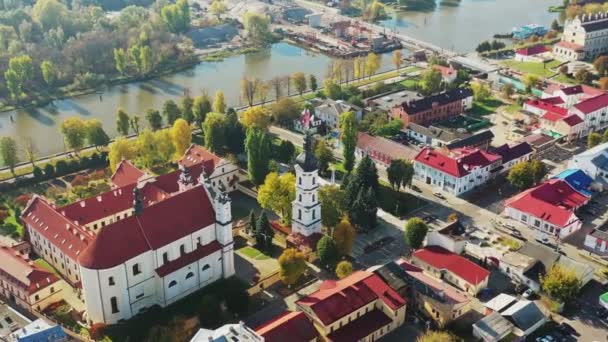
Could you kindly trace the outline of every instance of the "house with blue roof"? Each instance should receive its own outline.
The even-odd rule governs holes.
[[[568,167],[572,169],[580,169],[587,175],[593,179],[592,189],[599,191],[601,191],[608,188],[608,143],[603,143],[574,156],[569,162]]]
[[[69,341],[68,337],[61,327],[55,324],[50,324],[46,321],[42,319],[36,320],[11,334],[15,341],[22,342],[58,342]]]
[[[583,171],[579,169],[567,169],[550,178],[556,179],[560,179],[564,181],[568,184],[575,190],[581,194],[588,197],[592,196],[591,188],[594,180],[590,177]]]

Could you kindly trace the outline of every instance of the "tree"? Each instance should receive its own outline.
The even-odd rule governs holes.
[[[340,126],[341,134],[340,139],[342,144],[343,156],[344,160],[343,164],[347,172],[349,172],[353,170],[355,159],[355,155],[354,155],[356,147],[358,134],[357,127],[357,123],[355,113],[350,111],[342,114],[340,118]]]
[[[513,96],[515,92],[515,90],[514,86],[510,83],[506,83],[502,86],[501,91],[504,97],[508,99],[512,97],[510,96]]]
[[[532,88],[538,87],[540,85],[541,81],[539,77],[535,75],[530,74],[526,74],[523,78],[523,84],[524,84],[526,88],[526,92],[530,93]]]
[[[530,165],[531,171],[533,176],[534,184],[539,184],[547,173],[547,170],[545,165],[539,160],[531,160]]]
[[[314,152],[314,154],[317,159],[319,171],[322,174],[326,174],[328,170],[329,165],[333,162],[334,158],[332,150],[329,147],[325,139],[317,140]]]
[[[202,296],[199,307],[199,321],[202,327],[209,328],[213,328],[221,323],[222,319],[221,314],[220,314],[222,310],[220,302],[216,297],[210,294],[207,294]]]
[[[247,153],[247,165],[249,178],[254,184],[258,185],[262,184],[269,171],[269,165],[272,145],[270,136],[265,131],[255,128],[251,128],[247,130],[245,145],[245,149]]]
[[[376,192],[373,188],[369,188],[364,188],[359,191],[355,200],[352,205],[348,208],[351,221],[362,229],[370,230],[376,227],[376,221],[378,204]]]
[[[110,139],[106,132],[104,130],[100,121],[95,119],[91,119],[84,122],[86,131],[86,137],[88,144],[98,147],[105,146],[109,143]]]
[[[353,267],[351,263],[347,261],[342,261],[337,264],[336,269],[336,274],[339,279],[343,279],[347,277],[352,274],[353,270]]]
[[[296,90],[299,94],[301,96],[306,89],[307,85],[306,78],[305,74],[302,72],[296,72],[291,76],[291,80],[292,84]]]
[[[429,330],[421,336],[419,336],[416,340],[416,342],[456,342],[459,340],[451,334],[447,332],[437,331],[433,331]]]
[[[442,77],[441,72],[434,68],[430,68],[423,72],[419,84],[423,93],[429,95],[441,91]]]
[[[168,30],[173,33],[178,33],[185,32],[189,28],[190,24],[190,11],[189,6],[187,0],[178,0],[176,4],[165,5],[161,10],[161,17]]]
[[[271,37],[270,26],[270,18],[264,14],[260,14],[253,12],[246,12],[243,21],[245,30],[247,31],[247,35],[250,40],[256,45],[266,45],[269,41]]]
[[[582,285],[580,280],[574,271],[555,264],[545,275],[541,275],[541,285],[544,292],[552,299],[562,303],[568,303],[576,297]]]
[[[337,225],[346,212],[345,205],[345,192],[336,185],[324,185],[319,188],[318,196],[321,207],[322,224],[327,227],[333,227]]]
[[[194,102],[193,98],[187,95],[182,98],[180,109],[181,113],[182,120],[183,119],[189,124],[190,124],[195,121],[194,120],[193,108]]]
[[[332,236],[336,246],[339,255],[343,256],[350,255],[353,247],[356,236],[356,231],[354,228],[346,218],[343,218],[334,228]]]
[[[140,124],[141,118],[139,115],[135,114],[129,119],[129,125],[132,131],[137,135],[140,133]]]
[[[414,250],[420,248],[425,238],[428,231],[428,227],[421,219],[417,217],[413,217],[408,220],[405,227],[405,235],[406,241],[409,247]]]
[[[68,148],[76,150],[81,149],[84,145],[85,140],[86,136],[86,128],[84,122],[80,118],[76,117],[71,117],[73,118],[68,118],[63,121],[60,127],[60,131],[64,136],[65,141]]]
[[[278,260],[279,266],[279,275],[282,281],[290,287],[296,283],[304,273],[306,269],[306,260],[304,254],[292,248],[288,248],[282,253]]]
[[[155,131],[162,128],[162,116],[161,116],[159,111],[154,109],[149,109],[146,113],[146,120],[147,120],[151,130]]]
[[[309,77],[309,82],[310,88],[312,92],[316,92],[318,88],[318,84],[317,79],[313,74],[310,74]]]
[[[55,175],[55,167],[51,164],[49,163],[45,165],[44,170],[44,175],[45,177],[50,179],[51,178]]]
[[[11,173],[15,178],[16,176],[15,171],[15,167],[19,160],[18,158],[17,143],[13,138],[9,137],[2,137],[0,140],[0,154],[2,161],[4,165],[8,166]]]
[[[226,141],[225,140],[226,136],[225,132],[225,115],[213,112],[208,114],[207,113],[203,126],[205,147],[211,151],[217,153],[221,152]]]
[[[602,140],[602,135],[598,134],[600,133],[593,132],[589,134],[587,138],[587,148],[589,149],[594,147],[600,144]]]
[[[367,56],[365,63],[365,67],[368,75],[369,75],[370,79],[372,75],[373,75],[378,71],[381,66],[381,55],[378,55],[374,53],[369,53]]]
[[[491,90],[487,85],[477,82],[471,84],[471,88],[473,92],[475,101],[482,102],[488,100],[491,96]]]
[[[230,137],[226,143],[228,150],[234,154],[238,154],[244,151],[245,131],[243,126],[238,119],[238,115],[234,109],[229,108],[226,115],[225,122],[225,136]]]
[[[291,123],[299,117],[301,109],[300,105],[290,97],[281,97],[271,106],[270,110],[274,119],[274,122],[280,125],[284,126],[291,125]]]
[[[136,151],[133,146],[133,144],[123,137],[118,137],[109,147],[108,157],[110,166],[112,172],[116,172],[116,166],[124,159],[128,160],[133,159],[136,155]],[[45,171],[46,174],[46,168]]]
[[[52,62],[46,60],[41,63],[40,67],[43,78],[46,84],[50,87],[52,87],[57,79],[57,70],[55,66]]]
[[[400,189],[403,184],[403,177],[405,170],[405,161],[400,159],[393,159],[390,164],[386,171],[387,173],[387,177],[393,189]]]
[[[31,166],[35,166],[34,163],[37,152],[38,154],[38,149],[34,142],[34,140],[29,136],[22,138],[22,144],[21,144],[26,156],[28,161],[33,165]]]
[[[448,214],[447,221],[450,222],[454,222],[459,220],[459,218],[458,214],[454,212],[449,215]]]
[[[342,88],[334,81],[336,80],[329,78],[331,79],[326,79],[324,82],[324,92],[327,97],[334,100],[339,100],[342,95]]]
[[[581,83],[588,84],[590,84],[593,78],[593,76],[588,70],[584,69],[581,69],[577,71],[574,76],[577,81]]]
[[[266,108],[259,106],[253,107],[246,110],[241,114],[241,123],[247,128],[254,128],[264,130],[266,130],[270,124],[270,114]]]
[[[338,260],[338,251],[335,243],[333,239],[328,235],[324,235],[317,243],[316,250],[317,256],[322,266],[323,266],[327,269],[333,269]]]
[[[193,114],[194,120],[197,124],[196,126],[200,126],[205,120],[208,113],[212,111],[211,103],[207,94],[203,93],[202,95],[195,97],[192,110]]]
[[[140,63],[139,72],[145,75],[149,73],[153,68],[153,64],[152,51],[150,47],[146,45],[141,47],[139,59]]]
[[[128,68],[128,59],[125,50],[122,48],[115,48],[114,51],[114,55],[115,67],[118,72],[122,75],[126,75]]]
[[[63,24],[63,20],[68,19],[68,10],[65,5],[56,0],[40,0],[35,3],[32,9],[32,17],[36,22],[40,23],[45,30],[47,30],[59,27]]]
[[[126,137],[129,133],[130,125],[130,118],[128,114],[121,108],[119,108],[117,112],[116,126],[117,128],[118,133]]]
[[[220,90],[218,90],[215,95],[213,105],[213,111],[217,113],[222,113],[223,115],[226,111],[226,106],[224,97],[224,93]],[[222,1],[220,0],[214,0],[217,1]]]
[[[524,190],[530,188],[535,183],[534,172],[532,168],[530,163],[526,161],[522,161],[513,166],[507,176],[508,182],[520,190]]]
[[[551,29],[555,31],[559,31],[560,30],[560,26],[558,21],[556,20],[558,19],[554,19],[551,25]]]
[[[256,229],[255,234],[256,242],[257,246],[261,248],[265,253],[270,253],[272,249],[272,242],[274,235],[274,231],[270,225],[270,223],[267,217],[266,212],[262,212],[256,224]]]
[[[15,99],[21,96],[23,92],[23,86],[26,81],[32,79],[33,75],[33,63],[31,57],[27,55],[19,55],[21,56],[12,57],[9,61],[9,67],[5,73],[5,77],[11,96]]]
[[[171,130],[171,136],[172,142],[175,147],[175,152],[176,158],[180,158],[191,144],[192,142],[192,133],[189,124],[185,120],[180,118],[175,121]]]
[[[152,168],[161,165],[165,165],[171,161],[175,155],[176,151],[174,144],[173,144],[170,130],[162,130],[154,132],[145,129],[137,138],[135,151],[138,152],[138,157],[147,168]]]
[[[402,50],[398,49],[398,50],[393,51],[392,60],[392,62],[396,69],[399,70],[403,64],[403,59]]]
[[[276,147],[276,159],[281,162],[285,163],[289,163],[294,157],[296,150],[295,146],[291,142],[286,140],[282,140],[278,147],[277,149]]]
[[[403,127],[403,121],[396,119],[392,119],[387,122],[382,124],[378,124],[374,123],[370,128],[370,132],[374,135],[391,138],[398,134],[402,131]]]
[[[225,13],[227,10],[226,6],[223,0],[213,0],[209,8],[209,12],[217,16],[218,20],[220,19],[221,15]],[[213,110],[216,111],[217,113],[217,110]]]
[[[602,55],[604,56],[599,56],[594,62],[594,67],[600,77],[606,76],[608,73],[608,56]]]
[[[251,78],[244,77],[241,79],[240,86],[241,95],[246,101],[250,108],[253,104],[261,82],[258,78]]]
[[[168,125],[173,125],[173,124],[180,116],[180,110],[176,103],[172,100],[168,100],[163,104],[163,108],[162,112]]]
[[[249,219],[249,221],[246,227],[246,231],[249,235],[253,235],[257,231],[256,226],[255,210],[254,212],[253,208],[250,212]]]
[[[262,208],[274,211],[282,218],[284,224],[289,225],[291,224],[292,204],[296,197],[295,190],[295,176],[291,173],[286,173],[280,176],[275,172],[271,172],[265,177],[264,184],[259,187],[257,196],[258,202]]]
[[[608,90],[608,77],[601,77],[598,81],[598,82],[600,89],[604,90]]]

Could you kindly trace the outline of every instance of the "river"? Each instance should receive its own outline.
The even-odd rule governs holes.
[[[439,46],[459,52],[469,52],[474,50],[479,43],[484,40],[491,40],[495,33],[510,33],[513,27],[534,23],[549,26],[553,20],[558,18],[558,14],[549,12],[548,7],[552,5],[562,5],[562,0],[437,0],[437,6],[433,9],[425,11],[408,11],[398,12],[390,19],[382,21],[378,24],[385,26],[387,30],[396,30],[417,39],[429,42]]]

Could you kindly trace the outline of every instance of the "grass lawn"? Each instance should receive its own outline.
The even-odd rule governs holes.
[[[406,88],[407,89],[411,89],[409,90],[415,89],[418,83],[418,79],[408,78],[410,79],[406,79],[400,82],[398,82]]]
[[[34,264],[58,276],[60,276],[60,275],[56,269],[41,258],[34,260]]]
[[[427,204],[427,202],[411,194],[394,190],[388,186],[381,184],[378,199],[380,208],[396,216],[401,217]]]
[[[457,129],[462,128],[467,130],[471,127],[475,127],[480,126],[479,128],[472,128],[473,132],[474,131],[478,130],[486,126],[486,125],[481,124],[488,121],[471,117],[460,116],[455,118],[442,121],[437,124],[437,126],[444,127],[452,129]]]
[[[495,98],[491,98],[485,101],[474,101],[472,108],[466,113],[476,116],[483,116],[491,114],[496,112],[497,108],[505,104],[500,100]]]
[[[561,74],[552,79],[554,80],[562,83],[573,84],[581,84],[577,80],[573,78],[563,74]]]
[[[521,106],[516,103],[512,104],[511,104],[504,107],[504,109],[507,113],[511,113],[512,114],[517,112],[521,110],[522,108]]]
[[[519,71],[523,73],[532,74],[544,77],[548,77],[557,73],[551,70],[551,69],[562,63],[560,61],[554,60],[547,63],[522,62],[510,60],[502,63],[504,65]]]
[[[508,248],[509,248],[510,251],[514,251],[518,250],[521,246],[520,242],[514,239],[506,237],[502,237],[497,240],[501,245],[502,245]]]
[[[237,250],[246,256],[252,259],[259,260],[266,260],[270,258],[270,257],[264,254],[260,251],[253,247],[248,246]]]

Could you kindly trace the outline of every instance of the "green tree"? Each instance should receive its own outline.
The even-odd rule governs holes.
[[[226,106],[224,97],[224,93],[220,90],[218,90],[215,95],[213,105],[213,111],[215,112],[224,114],[226,111]]]
[[[41,63],[40,67],[43,78],[46,84],[50,87],[52,87],[57,79],[57,70],[55,66],[52,62],[46,60]]]
[[[125,50],[122,48],[115,48],[114,51],[114,55],[115,67],[118,72],[122,75],[126,75],[128,68],[128,59]]]
[[[558,21],[556,20],[558,19],[554,19],[551,25],[551,29],[555,31],[560,31],[560,27],[561,28]]]
[[[344,167],[348,173],[353,170],[355,159],[355,151],[357,143],[357,138],[358,134],[356,117],[354,112],[345,112],[340,117],[340,126],[341,134],[340,138],[342,145],[343,154],[344,162]]]
[[[533,176],[534,184],[537,184],[541,182],[544,177],[547,173],[548,172],[546,166],[539,160],[532,160],[530,163],[530,168]]]
[[[255,212],[252,208],[251,212],[250,210],[249,221],[246,227],[246,232],[251,235],[255,234],[256,230],[257,232],[256,225],[256,221]]]
[[[428,95],[439,92],[441,90],[442,82],[442,75],[438,70],[434,68],[430,68],[423,72],[421,76],[421,79],[419,83],[421,90],[424,94]]]
[[[222,152],[224,146],[226,142],[225,127],[225,116],[221,114],[212,112],[212,113],[207,114],[203,125],[205,147],[211,151],[217,153]]]
[[[567,269],[558,265],[554,265],[545,275],[541,275],[541,285],[544,292],[552,299],[562,303],[568,303],[576,297],[582,285],[574,270]]]
[[[186,122],[190,124],[195,121],[194,120],[193,109],[194,102],[193,98],[187,95],[182,98],[180,110],[181,112],[181,116]]]
[[[248,37],[254,44],[259,45],[266,45],[269,41],[271,37],[270,26],[270,20],[268,16],[260,14],[253,12],[246,12],[243,19],[245,29],[247,32]]]
[[[451,334],[447,332],[438,331],[434,331],[428,330],[427,332],[420,336],[416,339],[416,342],[458,342],[459,340]]]
[[[110,168],[112,172],[116,172],[116,166],[124,159],[130,160],[135,157],[137,152],[132,143],[123,137],[118,137],[110,144],[109,149],[108,156]],[[45,169],[45,175],[47,170]]]
[[[138,73],[142,73],[143,71],[141,57],[142,56],[141,51],[141,46],[138,44],[132,46],[128,49],[127,53],[129,57],[130,66]]]
[[[130,118],[128,114],[121,108],[119,108],[117,112],[116,127],[118,133],[126,137],[129,133],[130,125]]]
[[[312,74],[310,74],[309,77],[309,82],[310,88],[312,92],[316,92],[318,88],[318,82],[316,76]]]
[[[226,119],[225,131],[227,137],[230,137],[226,143],[228,150],[235,155],[244,152],[245,133],[245,129],[238,119],[238,115],[234,109],[230,108],[227,110]]]
[[[473,92],[475,101],[482,102],[487,101],[491,96],[492,95],[491,90],[488,86],[479,82],[476,82],[471,84],[471,88]]]
[[[411,249],[415,250],[421,247],[424,240],[428,231],[428,227],[421,219],[417,217],[413,217],[408,220],[405,227],[405,235],[406,241],[408,245]]]
[[[368,53],[365,63],[365,67],[366,71],[370,78],[373,75],[380,69],[382,63],[381,60],[381,55],[378,55],[374,53],[370,53],[369,55]]]
[[[335,243],[339,255],[343,256],[350,255],[353,247],[356,236],[356,231],[354,228],[346,218],[343,218],[335,227],[333,230],[332,236]]]
[[[296,283],[304,273],[306,269],[306,260],[304,254],[292,248],[289,248],[284,250],[284,251],[278,260],[279,266],[279,275],[282,281],[290,287]]]
[[[22,95],[24,83],[28,80],[31,80],[33,76],[33,63],[31,57],[27,55],[19,55],[21,56],[12,57],[9,61],[9,67],[5,73],[5,77],[9,91],[14,99],[18,98]]]
[[[211,103],[207,94],[203,93],[202,95],[195,97],[193,105],[192,112],[194,117],[194,121],[198,124],[196,125],[199,126],[204,122],[208,113],[212,111]]]
[[[526,74],[523,78],[523,84],[524,84],[526,88],[526,92],[530,93],[532,88],[536,88],[537,87],[541,84],[541,80],[538,76],[530,74]]]
[[[370,230],[376,227],[376,221],[378,204],[376,192],[371,187],[366,189],[364,188],[359,191],[355,200],[352,205],[348,208],[351,221],[361,228],[366,230]]]
[[[344,190],[340,189],[340,187],[335,185],[324,185],[319,188],[319,201],[321,205],[321,216],[323,225],[327,227],[333,227],[337,225],[346,212],[345,203],[345,195]]]
[[[339,279],[343,279],[347,277],[352,274],[353,270],[353,267],[351,263],[347,261],[342,261],[337,264],[336,269],[336,275]]]
[[[185,120],[180,118],[175,121],[171,130],[171,139],[173,144],[175,148],[175,152],[176,158],[180,158],[184,154],[186,150],[192,143],[192,134],[190,126]]]
[[[154,109],[149,109],[146,113],[146,120],[147,120],[151,130],[154,131],[158,130],[162,128],[162,116],[161,116],[159,111]]]
[[[216,297],[210,294],[207,294],[202,296],[199,306],[199,321],[202,327],[207,328],[213,328],[221,324],[222,320],[221,314],[222,310],[220,302]]]
[[[245,149],[247,153],[247,164],[249,177],[252,182],[257,185],[263,184],[265,178],[269,171],[269,165],[272,145],[270,136],[265,131],[251,127],[247,132],[245,144]]]
[[[334,161],[334,158],[332,150],[329,147],[325,139],[317,140],[314,152],[315,157],[317,158],[319,171],[322,174],[327,174],[329,165]]]
[[[275,103],[271,105],[271,112],[275,123],[284,126],[289,126],[299,117],[301,109],[300,105],[290,97],[283,97],[278,99]]]
[[[256,224],[256,229],[255,233],[256,243],[259,248],[266,253],[270,253],[272,249],[272,242],[274,235],[274,231],[270,225],[270,223],[267,217],[266,212],[262,212]]]
[[[161,17],[165,25],[170,32],[175,33],[181,33],[186,31],[190,26],[190,11],[189,6],[187,0],[178,0],[176,4],[172,4],[166,5],[161,9]]]
[[[589,149],[594,147],[598,145],[602,142],[602,135],[598,134],[600,133],[593,132],[589,134],[587,138],[587,148]]]
[[[213,0],[213,1],[209,7],[209,12],[217,16],[218,20],[220,19],[221,15],[225,13],[227,10],[226,6],[223,0]],[[218,112],[218,111],[214,109],[214,111]]]
[[[331,99],[336,100],[340,99],[342,95],[342,88],[334,80],[330,78],[331,79],[326,79],[324,82],[324,92],[327,97]]]
[[[322,266],[328,269],[334,269],[335,266],[338,260],[338,251],[335,243],[333,239],[328,235],[324,235],[317,243],[316,250],[317,256]]]
[[[294,157],[296,150],[295,146],[291,142],[283,139],[276,150],[275,155],[277,160],[284,163],[289,163]]]
[[[110,139],[106,132],[104,130],[100,121],[95,119],[91,119],[84,122],[86,131],[86,139],[89,144],[98,147],[105,146],[109,143]]]
[[[167,100],[163,105],[163,116],[164,116],[167,123],[167,124],[172,125],[180,116],[180,110],[177,104],[172,100]]]
[[[296,197],[295,190],[295,184],[296,182],[294,174],[290,173],[286,173],[279,176],[276,172],[271,172],[265,177],[264,184],[259,187],[257,199],[262,208],[274,211],[281,217],[284,224],[289,225],[291,224],[292,204]]]
[[[45,30],[49,30],[55,28],[61,27],[63,23],[63,20],[67,20],[69,17],[69,12],[65,5],[60,2],[56,0],[38,0],[35,4],[32,9],[32,17],[36,22],[40,23]]]
[[[513,166],[509,172],[507,176],[509,183],[516,187],[520,190],[524,190],[529,188],[535,184],[535,178],[534,171],[532,168],[531,163],[526,161],[522,161]]]
[[[374,135],[391,138],[398,134],[402,131],[403,127],[403,121],[396,119],[392,119],[386,123],[382,124],[378,124],[374,123],[370,128],[370,132]]]
[[[84,123],[80,118],[76,117],[71,117],[73,118],[68,118],[63,121],[60,127],[60,131],[64,136],[65,141],[68,148],[76,150],[81,149],[84,145],[86,137],[86,127]]]
[[[15,171],[15,167],[19,160],[18,158],[17,143],[13,138],[9,137],[2,137],[0,140],[0,154],[3,164],[9,167],[11,174],[16,177]]]
[[[502,86],[501,91],[504,97],[508,99],[509,99],[514,95],[515,91],[515,90],[514,86],[510,83],[507,83]]]
[[[149,73],[153,70],[153,62],[152,49],[148,46],[146,45],[141,47],[140,52],[139,60],[140,62],[140,70],[139,68],[140,73],[144,74],[145,75]]]
[[[398,159],[393,159],[390,164],[386,171],[388,180],[391,185],[392,189],[400,189],[403,184],[403,180],[402,177],[404,173],[405,167],[404,160]]]
[[[304,73],[302,72],[295,72],[291,77],[291,81],[293,86],[299,94],[301,96],[304,91],[305,91],[307,86],[306,77]]]

